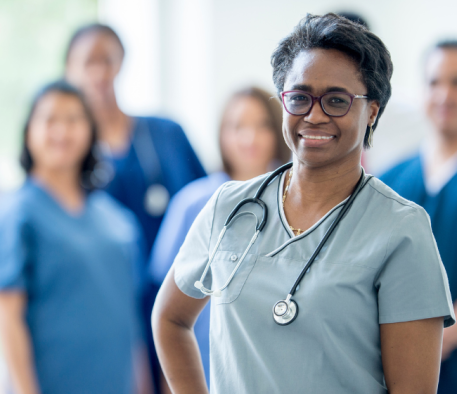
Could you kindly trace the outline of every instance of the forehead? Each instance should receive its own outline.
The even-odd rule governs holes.
[[[291,68],[286,77],[284,86],[284,90],[292,90],[301,85],[306,86],[309,91],[316,94],[324,92],[333,87],[340,87],[354,94],[366,94],[366,88],[362,80],[362,76],[355,62],[347,55],[340,51],[332,49],[312,49],[302,51],[294,60]]]
[[[102,55],[109,56],[122,56],[123,54],[122,49],[117,40],[108,33],[100,32],[89,32],[76,39],[70,53],[70,59],[81,58],[86,58],[92,56]]]
[[[59,92],[49,92],[42,97],[37,103],[35,109],[34,114],[38,114],[43,115],[49,113],[53,113],[57,111],[83,111],[83,106],[79,99],[76,96]]]
[[[457,48],[448,48],[444,49],[435,49],[429,56],[427,60],[426,67],[426,75],[427,79],[434,78],[438,78],[455,77],[457,74]]]

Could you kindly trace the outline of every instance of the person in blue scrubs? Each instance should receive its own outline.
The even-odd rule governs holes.
[[[204,170],[179,124],[169,120],[156,117],[132,117],[122,112],[118,105],[114,88],[114,82],[122,66],[124,55],[124,48],[118,35],[110,27],[99,24],[92,24],[81,28],[73,34],[67,49],[65,74],[67,79],[84,92],[93,110],[99,130],[99,153],[104,159],[104,165],[100,165],[96,172],[100,187],[105,187],[110,194],[135,213],[144,231],[147,251],[151,250],[170,198],[189,182],[206,175]],[[144,292],[143,323],[148,335],[150,355],[156,380],[160,379],[160,367],[153,348],[150,318],[152,307],[158,288],[146,281],[147,275],[146,267],[143,267],[142,274]]]
[[[141,230],[133,214],[103,191],[91,190],[96,160],[92,153],[95,142],[95,124],[81,93],[65,82],[57,82],[47,86],[39,92],[32,106],[25,129],[21,163],[27,174],[27,179],[20,189],[3,198],[0,209],[0,333],[2,352],[6,360],[16,394],[82,394],[132,394],[135,387],[133,365],[141,345],[138,303],[135,287],[135,267],[143,258]]]
[[[433,127],[433,133],[424,145],[421,152],[396,166],[379,178],[405,198],[422,206],[429,213],[432,228],[440,254],[448,276],[451,293],[455,310],[457,303],[457,244],[456,240],[457,228],[457,82],[457,40],[438,43],[428,55],[426,66],[426,77],[425,100],[427,115]],[[442,361],[438,391],[439,394],[457,393],[457,328],[453,326],[444,330]]]
[[[204,178],[194,181],[182,189],[172,200],[166,214],[152,251],[149,266],[152,279],[157,286],[161,285],[173,262],[194,220],[211,197],[222,184],[230,180],[246,180],[256,177],[281,164],[285,163],[290,159],[291,153],[282,136],[282,110],[279,101],[271,100],[272,94],[256,87],[248,87],[233,94],[227,104],[223,113],[219,130],[219,141],[224,171],[214,173]],[[194,328],[202,357],[207,382],[209,385],[209,325],[210,305],[208,304],[200,316]]]

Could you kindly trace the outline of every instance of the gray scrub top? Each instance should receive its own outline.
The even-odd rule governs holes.
[[[294,393],[310,393],[386,394],[381,355],[380,324],[409,321],[444,316],[444,327],[454,324],[455,318],[446,274],[437,249],[427,214],[421,207],[401,197],[376,178],[372,178],[362,190],[306,274],[293,298],[299,304],[298,318],[291,325],[279,326],[273,321],[272,308],[276,302],[285,298],[300,272],[337,215],[344,202],[336,206],[316,224],[300,236],[294,237],[286,221],[281,202],[284,174],[269,185],[262,197],[268,208],[268,222],[231,282],[219,298],[213,297],[211,307],[210,349],[211,355],[211,394]],[[246,182],[228,182],[217,191],[195,221],[174,263],[176,285],[187,295],[194,298],[204,298],[203,294],[193,286],[199,280],[227,217],[240,200],[253,196],[266,175]],[[229,228],[220,246],[204,283],[207,288],[220,288],[226,281],[254,233],[255,218],[244,214]],[[240,211],[252,211],[261,219],[261,210],[257,205],[247,204]],[[273,258],[271,252],[280,249]]]

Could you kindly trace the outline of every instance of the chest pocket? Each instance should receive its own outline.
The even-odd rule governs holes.
[[[246,281],[254,266],[258,256],[254,254],[247,254],[244,260],[234,275],[227,288],[222,291],[220,297],[212,297],[212,302],[219,304],[230,303],[236,300],[240,294]],[[218,289],[225,285],[225,284],[237,265],[243,253],[239,253],[231,251],[218,251],[211,265],[212,279],[212,289]]]

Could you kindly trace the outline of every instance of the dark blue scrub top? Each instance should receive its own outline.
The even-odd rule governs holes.
[[[431,196],[426,191],[424,179],[423,164],[420,156],[416,156],[401,163],[384,174],[380,179],[403,197],[416,203],[424,208],[430,216],[432,230],[435,237],[440,255],[448,276],[451,294],[454,304],[457,299],[457,174],[448,182],[437,195]],[[457,392],[457,350],[455,350],[447,361],[442,362],[438,394],[453,394]]]
[[[87,197],[83,212],[75,217],[61,207],[51,195],[30,178],[21,189],[9,196],[3,197],[0,207],[0,290],[24,291],[27,295],[26,323],[30,332],[35,366],[41,393],[50,394],[98,394],[102,393],[119,394],[131,394],[133,385],[132,352],[139,338],[139,313],[135,298],[134,275],[134,264],[142,258],[139,246],[141,242],[140,230],[133,215],[103,191],[92,192]]]
[[[158,287],[162,283],[182,245],[191,226],[197,216],[211,197],[222,184],[230,180],[229,176],[225,173],[219,172],[192,182],[185,187],[172,199],[164,219],[151,254],[149,269],[153,281]],[[194,330],[200,350],[207,383],[209,386],[210,369],[209,348],[210,304],[208,303],[200,315],[194,327]]]
[[[150,252],[164,215],[152,216],[146,212],[144,204],[145,195],[148,187],[154,183],[159,183],[166,187],[171,197],[177,193],[183,186],[196,179],[206,175],[204,170],[183,131],[179,125],[169,120],[155,117],[135,117],[134,122],[133,139],[145,126],[150,135],[155,153],[148,154],[150,147],[144,144],[147,158],[141,163],[133,144],[125,156],[112,159],[116,175],[106,190],[114,197],[135,213],[142,226],[145,235],[147,251]]]

